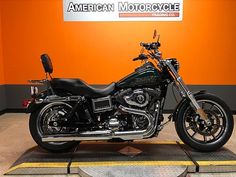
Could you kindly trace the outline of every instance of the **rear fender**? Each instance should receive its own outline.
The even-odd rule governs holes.
[[[42,99],[46,98],[47,95],[48,97],[48,92],[49,91],[45,90],[41,92],[34,97],[28,106],[26,110],[26,113],[31,113],[35,111],[39,108],[45,105],[45,103],[40,103],[42,104],[37,103],[36,105],[35,100],[36,99]]]
[[[44,103],[40,104],[36,104],[34,100],[28,105],[28,106],[26,110],[26,113],[31,113],[37,110],[45,105],[45,103],[43,104]]]
[[[190,101],[189,99],[185,97],[185,98],[182,99],[176,107],[173,113],[173,121],[175,121],[181,107],[187,103],[191,102]],[[193,92],[194,97],[198,96],[199,95],[204,94],[207,92],[204,90],[200,90],[202,91],[198,91],[194,93]]]
[[[46,90],[43,91],[34,97],[30,104],[29,104],[27,108],[26,113],[31,113],[39,109],[47,104],[48,103],[43,102],[45,103],[36,103],[35,100],[42,99],[44,100],[46,97],[52,95],[50,91]],[[72,96],[72,94],[66,90],[58,89],[54,89],[54,93],[59,96],[63,97],[68,96]]]

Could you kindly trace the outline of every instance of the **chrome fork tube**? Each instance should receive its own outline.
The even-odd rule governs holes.
[[[189,99],[196,110],[196,111],[206,123],[207,124],[209,125],[211,122],[209,121],[207,116],[203,109],[200,107],[191,91],[188,88],[184,82],[181,77],[177,72],[169,60],[165,60],[165,63],[168,67],[171,74],[174,79],[176,84],[179,89],[180,93],[182,96],[183,97],[187,97]]]

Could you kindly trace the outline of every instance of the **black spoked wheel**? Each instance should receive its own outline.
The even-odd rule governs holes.
[[[226,104],[222,100],[215,96],[208,94],[197,95],[196,98],[197,102],[207,115],[211,123],[210,126],[205,125],[204,121],[200,117],[192,108],[189,103],[184,104],[180,109],[178,116],[177,114],[177,119],[175,124],[177,132],[182,141],[190,146],[195,149],[201,151],[212,151],[216,150],[222,146],[227,142],[231,135],[233,130],[234,123],[232,114],[230,110]]]
[[[36,143],[41,147],[47,150],[55,152],[59,152],[66,151],[70,149],[76,145],[76,143],[74,142],[42,142],[41,138],[46,135],[52,135],[61,134],[74,133],[72,132],[77,130],[66,127],[63,127],[59,125],[60,121],[66,121],[66,115],[70,112],[72,108],[69,104],[61,102],[55,102],[57,103],[52,103],[48,104],[41,109],[31,114],[29,123],[30,129],[31,134]]]

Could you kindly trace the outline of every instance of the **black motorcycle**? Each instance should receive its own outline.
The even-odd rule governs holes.
[[[97,140],[116,141],[130,141],[140,139],[145,139],[157,136],[167,122],[172,121],[175,123],[176,130],[180,138],[184,143],[197,150],[202,151],[213,151],[223,146],[229,139],[232,133],[234,124],[232,114],[228,106],[219,98],[204,91],[193,93],[187,87],[178,73],[179,69],[179,63],[175,58],[163,59],[161,53],[158,49],[160,48],[159,38],[155,30],[153,39],[157,38],[156,42],[146,43],[141,43],[142,51],[138,57],[133,59],[133,61],[142,61],[143,65],[135,69],[134,72],[117,82],[113,83],[102,89],[92,87],[80,79],[51,78],[53,70],[51,60],[47,54],[42,55],[41,59],[46,75],[46,79],[42,80],[34,80],[30,82],[46,84],[47,89],[40,93],[34,92],[32,95],[32,100],[28,107],[27,112],[31,114],[29,124],[31,134],[36,143],[45,149],[58,152],[68,150],[81,141]],[[166,122],[164,122],[163,111],[168,85],[172,84],[176,87],[182,98]]]

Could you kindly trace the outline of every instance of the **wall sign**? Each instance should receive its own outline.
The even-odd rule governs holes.
[[[64,21],[181,21],[183,12],[183,0],[63,0]]]

